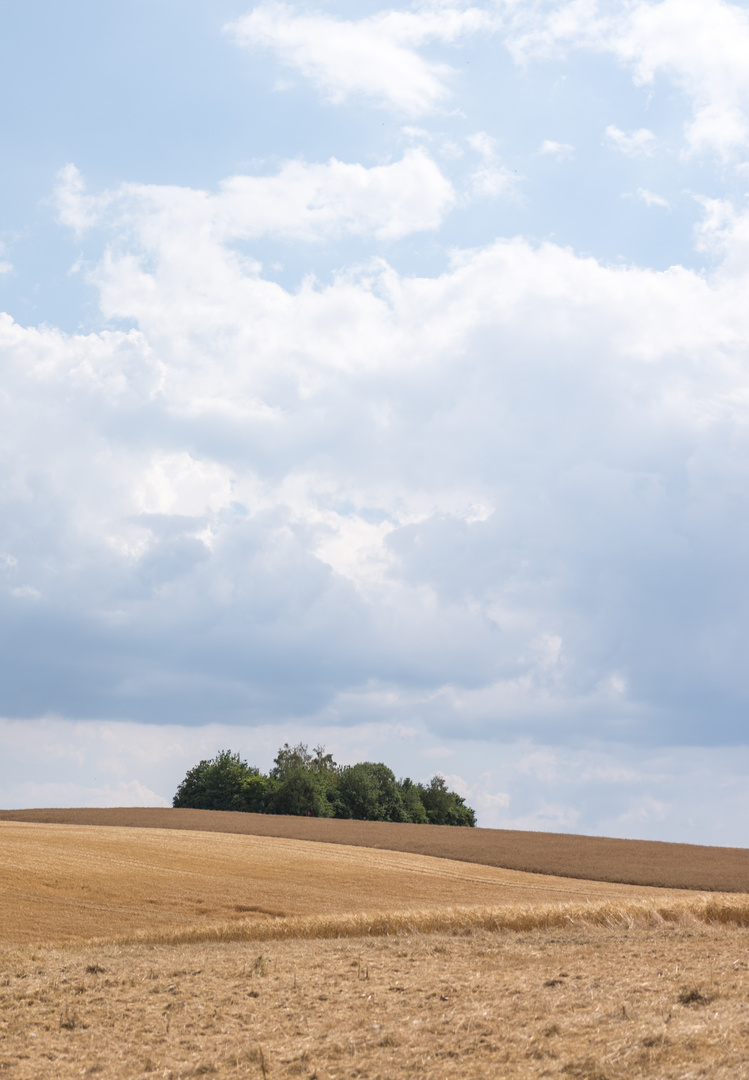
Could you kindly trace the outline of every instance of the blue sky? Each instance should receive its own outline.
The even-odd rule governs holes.
[[[0,489],[0,805],[167,803],[188,766],[228,745],[265,768],[283,740],[323,741],[341,762],[371,757],[419,779],[439,770],[476,806],[481,824],[746,845],[749,771],[747,644],[749,241],[749,10],[715,0],[440,3],[406,6],[193,2],[31,3],[5,6],[0,37],[0,334],[3,479]]]

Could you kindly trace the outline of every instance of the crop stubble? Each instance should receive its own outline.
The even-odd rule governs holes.
[[[389,1080],[560,1076],[572,1080],[709,1077],[749,1079],[747,939],[749,896],[695,893],[530,875],[469,862],[342,845],[297,839],[232,833],[144,828],[29,824],[0,822],[0,1036],[0,1075],[18,1080],[51,1074],[58,1078],[159,1076],[172,1080],[202,1076]],[[50,937],[65,943],[56,947],[31,944]]]
[[[116,1080],[149,1075],[178,1080],[209,1075],[219,1078],[335,1080],[339,1078],[473,1080],[557,1076],[564,1080],[635,1080],[647,1078],[749,1078],[746,932],[735,928],[699,926],[686,919],[672,926],[637,923],[605,927],[573,922],[564,930],[492,933],[455,928],[453,933],[353,940],[311,940],[222,944],[69,946],[63,949],[0,948],[0,1075],[21,1080],[53,1075],[60,1080],[99,1075]]]
[[[744,849],[498,829],[472,829],[438,826],[349,821],[201,810],[158,808],[71,808],[0,811],[0,820],[217,832],[296,839],[406,852],[535,873],[590,880],[695,890],[749,893],[749,849]]]
[[[280,936],[291,919],[297,936],[305,924],[313,934],[328,920],[326,933],[385,917],[430,918],[428,912],[469,906],[480,911],[497,907],[632,902],[679,904],[687,894],[678,891],[559,878],[405,853],[261,836],[71,825],[46,825],[0,821],[0,941],[17,943],[151,935],[152,940],[204,937]]]

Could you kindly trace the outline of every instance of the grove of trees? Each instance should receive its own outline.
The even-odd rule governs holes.
[[[474,812],[459,795],[448,789],[443,778],[435,774],[428,784],[415,783],[408,778],[398,780],[390,769],[382,763],[361,762],[351,766],[339,766],[321,745],[310,751],[303,742],[293,747],[286,743],[278,752],[273,767],[267,775],[241,759],[240,754],[227,750],[220,751],[213,759],[203,760],[187,772],[173,799],[174,807],[396,822],[424,823],[473,827],[476,823]]]

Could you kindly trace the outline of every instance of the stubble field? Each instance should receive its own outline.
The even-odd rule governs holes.
[[[342,820],[188,809],[150,808],[72,808],[0,811],[0,820],[36,823],[197,831],[294,839],[419,854],[515,870],[573,878],[684,889],[749,893],[749,849],[730,848],[501,829],[471,829],[440,826]]]
[[[338,1078],[567,1077],[597,1080],[649,1077],[749,1077],[749,987],[747,961],[749,897],[539,875],[401,851],[273,836],[127,827],[0,821],[0,1077],[161,1076],[174,1080],[197,1076]]]
[[[683,891],[560,878],[399,852],[261,836],[125,828],[0,822],[0,940],[8,943],[69,942],[94,938],[166,941],[248,937],[274,937],[323,932],[322,928],[382,924],[425,926],[456,907],[480,911],[511,908],[515,911],[562,905],[660,903],[665,909],[684,903]]]
[[[185,944],[176,946],[106,945],[53,949],[7,948],[0,951],[0,1071],[15,1080],[52,1076],[67,1080],[80,1076],[188,1078],[370,1078],[374,1080],[559,1077],[586,1080],[749,1076],[748,982],[745,931],[700,925],[595,927],[580,921],[561,931],[506,932],[467,931],[359,939]]]

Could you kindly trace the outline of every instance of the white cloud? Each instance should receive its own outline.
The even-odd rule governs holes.
[[[409,11],[387,10],[357,21],[338,19],[319,13],[301,15],[285,4],[263,3],[226,28],[240,44],[252,48],[262,47],[272,49],[283,63],[296,69],[320,89],[330,101],[337,104],[353,94],[361,94],[412,116],[431,112],[448,98],[451,69],[446,65],[424,59],[416,50],[425,43],[432,41],[451,43],[466,35],[491,29],[495,21],[485,9],[448,3],[426,6]]]
[[[184,188],[129,184],[97,197],[88,196],[80,174],[71,164],[61,172],[56,195],[61,221],[80,231],[94,224],[115,220],[137,229],[142,243],[147,247],[170,229],[173,237],[189,238],[190,247],[200,253],[202,238],[209,242],[270,236],[313,242],[344,235],[372,235],[383,240],[395,240],[416,231],[436,229],[455,200],[452,186],[424,151],[412,148],[399,162],[370,168],[333,159],[322,165],[288,160],[274,176],[233,176],[222,183],[216,195]]]
[[[483,162],[481,166],[473,171],[470,176],[470,189],[472,194],[478,196],[497,197],[506,193],[513,187],[517,180],[515,175],[502,165],[497,148],[497,141],[485,132],[478,132],[468,137],[467,141],[473,150],[481,157]]]
[[[403,773],[446,763],[488,824],[698,835],[697,791],[713,843],[745,819],[740,755],[707,746],[704,761],[641,749],[658,741],[733,744],[746,737],[749,507],[749,213],[732,193],[747,169],[747,11],[722,0],[503,1],[486,8],[449,0],[368,15],[262,4],[229,29],[251,63],[264,48],[291,97],[247,101],[230,78],[188,132],[192,147],[172,185],[128,183],[90,192],[72,164],[62,170],[58,215],[72,230],[69,279],[49,255],[47,214],[11,237],[16,271],[2,285],[18,321],[0,315],[0,624],[4,704],[34,757],[46,753],[44,786],[21,787],[12,755],[0,751],[4,802],[168,800],[185,767],[242,734],[247,755],[265,768],[283,739],[326,740],[342,759],[383,758]],[[303,147],[349,145],[354,122],[360,154],[318,162],[278,157],[219,184],[210,171],[230,148],[220,134],[255,106],[269,110],[248,153],[288,153],[284,116],[304,117]],[[656,250],[659,267],[683,256],[682,212],[648,235],[644,212],[705,186],[692,269],[648,270],[631,253]],[[510,87],[500,39],[490,68],[479,40],[501,28],[519,60],[577,52],[573,75],[526,72]],[[617,214],[616,160],[643,174],[625,187],[644,213]],[[209,146],[205,191],[190,186],[183,170]],[[352,107],[325,115],[324,138],[315,127],[317,93]],[[570,246],[497,237],[497,230],[565,238]],[[517,154],[526,154],[528,198],[515,200]],[[91,167],[112,175],[112,147],[98,142]],[[90,332],[66,333],[51,324],[63,304],[69,327],[80,317]],[[392,119],[354,113],[361,100],[396,111]],[[597,174],[602,140],[615,154]],[[60,711],[82,723],[38,719]],[[21,326],[24,311],[48,322]]]
[[[81,233],[92,227],[106,209],[111,200],[110,193],[94,196],[87,193],[85,183],[79,171],[73,163],[68,163],[58,173],[58,182],[55,192],[55,197],[59,220],[77,233]]]
[[[243,722],[314,715],[331,724],[391,718],[406,728],[417,718],[439,745],[458,730],[479,737],[560,731],[694,734],[703,727],[700,702],[709,699],[722,719],[712,736],[734,739],[749,696],[742,646],[747,607],[742,593],[749,388],[745,291],[747,217],[726,204],[706,205],[705,235],[723,261],[711,277],[677,267],[665,272],[604,264],[549,243],[504,240],[455,254],[450,268],[433,277],[402,276],[381,260],[287,292],[229,246],[248,225],[222,188],[215,197],[185,188],[128,187],[107,198],[97,220],[111,240],[90,278],[99,288],[104,318],[128,317],[138,329],[72,335],[0,319],[6,397],[0,402],[2,606],[6,625],[22,627],[6,643],[9,700],[20,716],[66,707],[70,715],[203,721],[216,715]],[[483,134],[473,146],[486,157],[497,151]]]
[[[40,592],[32,586],[26,585],[20,586],[13,586],[9,588],[10,595],[19,598],[26,598],[32,600],[38,600],[41,596]]]
[[[640,3],[635,6],[620,35],[614,38],[614,48],[620,57],[633,65],[637,81],[650,84],[660,72],[670,76],[692,102],[694,116],[685,133],[690,151],[716,150],[727,157],[749,142],[749,64],[749,17],[742,7],[719,0],[664,0],[659,4]]]
[[[568,160],[574,156],[574,147],[570,144],[547,139],[542,142],[537,152],[541,156],[552,156],[560,160]]]
[[[662,0],[658,2],[615,2],[602,5],[595,0],[576,0],[532,8],[516,14],[508,29],[508,44],[518,60],[561,54],[574,47],[612,54],[631,69],[637,85],[652,85],[659,75],[670,79],[690,103],[692,115],[684,130],[688,153],[715,152],[729,160],[749,144],[749,16],[744,7],[721,0]]]
[[[508,793],[495,790],[496,781],[491,772],[482,773],[474,783],[468,783],[460,775],[438,772],[446,782],[448,787],[464,798],[466,804],[476,810],[477,822],[480,827],[492,827],[497,818],[503,816],[512,801]]]
[[[696,201],[703,207],[703,217],[694,231],[697,249],[711,254],[718,262],[717,273],[728,288],[731,281],[736,282],[737,302],[743,280],[749,272],[749,214],[745,208],[738,209],[730,199],[713,199],[699,196]]]
[[[653,132],[646,128],[642,128],[630,133],[626,133],[614,125],[609,125],[605,130],[606,139],[619,151],[627,156],[636,158],[645,157],[652,155],[656,139]]]
[[[232,497],[232,481],[229,471],[217,463],[196,461],[185,451],[177,453],[155,454],[136,488],[135,502],[140,512],[146,514],[171,514],[200,517],[209,512],[215,513],[230,505]]]
[[[671,205],[665,198],[644,188],[641,187],[637,189],[637,197],[649,207],[655,206],[670,209]]]

